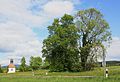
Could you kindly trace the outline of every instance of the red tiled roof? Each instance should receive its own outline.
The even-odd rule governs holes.
[[[14,64],[10,64],[9,63],[8,68],[15,68],[15,65]]]

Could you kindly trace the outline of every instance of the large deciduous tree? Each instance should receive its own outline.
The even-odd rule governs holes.
[[[42,53],[43,51],[43,57],[47,57],[45,58],[49,61],[50,65],[50,70],[53,71],[78,71],[79,69],[78,70],[79,62],[78,44],[77,42],[79,38],[78,31],[78,30],[75,26],[74,20],[73,16],[65,14],[61,19],[54,19],[54,21],[52,25],[50,26],[48,26],[49,34],[48,38],[43,41],[43,48]]]
[[[76,23],[76,25],[79,30],[79,35],[81,36],[79,41],[80,53],[81,65],[84,71],[85,70],[89,70],[87,69],[90,63],[95,62],[95,58],[97,61],[97,56],[101,54],[99,53],[102,52],[102,54],[105,49],[105,46],[103,46],[107,44],[107,41],[108,43],[111,39],[111,33],[109,29],[109,24],[104,20],[103,16],[99,11],[94,8],[89,8],[91,9],[83,10],[79,11],[76,15],[75,17]]]

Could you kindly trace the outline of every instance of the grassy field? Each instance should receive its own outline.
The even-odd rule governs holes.
[[[102,78],[65,78],[61,77],[63,78],[0,78],[0,82],[120,82],[120,78],[106,78],[108,79]]]
[[[108,67],[109,71],[109,78],[105,78],[103,77],[104,73],[104,72],[103,68],[97,68],[94,70],[93,71],[81,72],[72,73],[68,72],[48,72],[48,70],[42,70],[34,71],[35,75],[36,76],[31,76],[34,74],[31,72],[17,72],[13,74],[9,74],[3,73],[0,74],[0,82],[120,82],[120,66],[111,66],[113,67]],[[83,76],[94,76],[96,77],[92,77],[86,78]],[[46,76],[46,72],[48,73]]]

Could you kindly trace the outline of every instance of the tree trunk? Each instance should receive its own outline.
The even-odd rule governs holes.
[[[84,49],[82,50],[81,51],[81,62],[82,70],[85,71],[86,69],[87,58],[88,56],[87,49],[82,48]],[[85,47],[87,44],[86,37],[87,39],[87,34],[83,34],[82,42],[82,44],[83,42],[82,47]]]
[[[85,54],[81,55],[81,63],[82,69],[83,71],[87,70],[86,66],[87,60],[87,56],[88,55]]]

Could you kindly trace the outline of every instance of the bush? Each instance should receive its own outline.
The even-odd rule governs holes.
[[[3,73],[3,71],[1,67],[0,69],[0,73]]]
[[[71,68],[72,73],[73,72],[79,72],[83,69],[80,68],[82,68],[80,64],[77,64],[75,65]]]
[[[25,67],[19,66],[19,70],[20,72],[24,72],[29,71],[29,66],[25,65]]]
[[[95,63],[87,63],[86,66],[86,70],[89,71],[94,69],[95,65]]]

